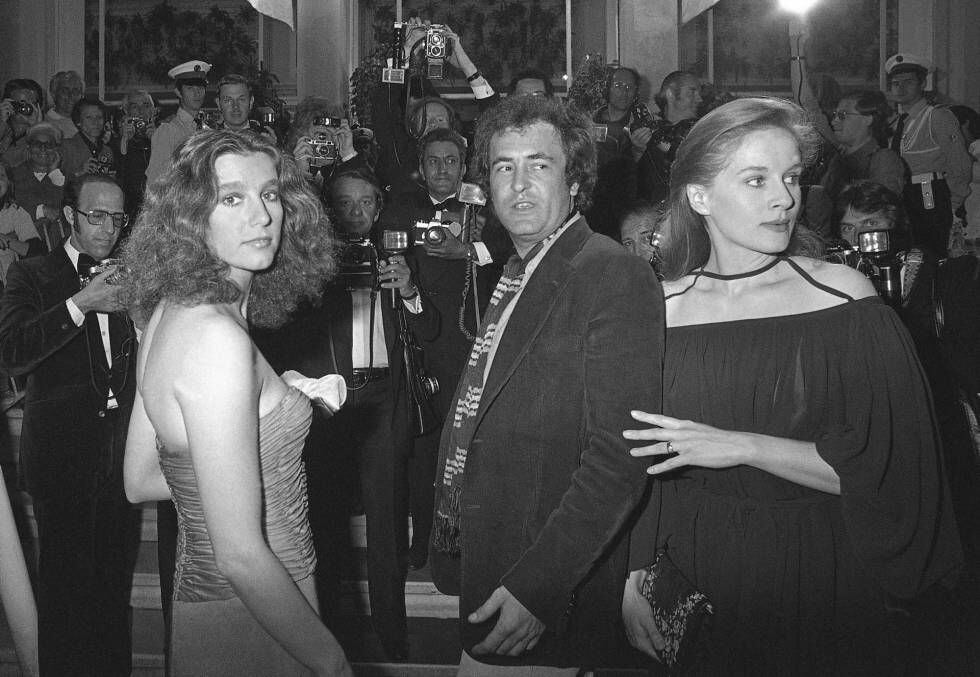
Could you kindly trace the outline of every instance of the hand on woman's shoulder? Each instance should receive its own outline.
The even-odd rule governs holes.
[[[818,282],[843,293],[855,299],[875,296],[876,292],[871,282],[860,272],[846,265],[833,263],[806,257],[793,257],[794,262],[798,263],[802,268]]]

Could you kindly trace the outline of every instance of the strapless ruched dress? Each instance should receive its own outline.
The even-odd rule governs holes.
[[[276,677],[312,674],[309,670],[290,656],[256,621],[216,566],[212,544],[205,523],[195,475],[189,453],[171,453],[161,445],[159,452],[160,462],[176,506],[179,526],[171,626],[170,668],[173,676],[224,676],[263,675]],[[315,567],[315,555],[308,521],[306,477],[301,455],[312,414],[310,402],[299,390],[290,389],[275,408],[260,418],[259,427],[260,468],[262,481],[264,530],[267,543],[315,609],[316,601],[312,575]]]

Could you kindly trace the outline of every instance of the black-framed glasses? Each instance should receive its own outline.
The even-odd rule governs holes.
[[[851,112],[843,110],[836,110],[830,115],[831,121],[844,121],[847,116],[866,116],[870,115],[869,113]]]
[[[123,212],[109,212],[102,210],[97,210],[83,211],[75,209],[76,213],[83,214],[91,225],[96,226],[102,226],[106,224],[106,218],[111,216],[111,221],[114,230],[121,229],[126,226],[129,221],[128,215]]]

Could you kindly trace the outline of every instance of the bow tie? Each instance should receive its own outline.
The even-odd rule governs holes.
[[[80,276],[88,276],[91,270],[98,262],[90,255],[86,253],[79,253],[77,264],[77,269]]]

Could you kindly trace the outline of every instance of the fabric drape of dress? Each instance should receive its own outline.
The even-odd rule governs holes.
[[[179,533],[175,578],[170,665],[172,676],[206,675],[210,677],[252,675],[305,676],[313,673],[293,658],[257,622],[218,569],[205,522],[190,453],[172,453],[162,446],[159,450],[160,462],[177,508]],[[264,533],[270,547],[315,609],[316,598],[312,575],[316,562],[307,515],[307,488],[302,456],[303,444],[311,422],[312,409],[308,399],[298,390],[290,389],[277,406],[261,418],[259,424],[259,449],[263,494]]]
[[[899,630],[906,615],[891,613],[897,599],[909,599],[956,572],[962,558],[940,464],[931,400],[910,339],[895,313],[875,297],[803,314],[668,328],[664,380],[664,414],[725,429],[815,442],[819,453],[841,477],[841,496],[817,491],[745,465],[724,469],[686,468],[654,480],[651,501],[632,532],[631,571],[653,562],[656,547],[665,544],[678,567],[716,606],[711,655],[703,675],[777,675],[900,674],[907,647]]]

